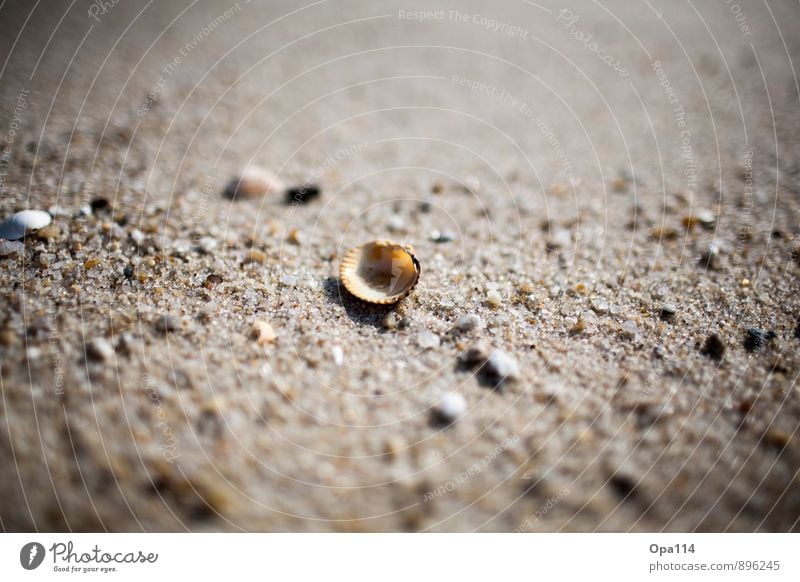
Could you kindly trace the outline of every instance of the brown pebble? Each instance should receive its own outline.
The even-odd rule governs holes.
[[[715,333],[707,337],[701,351],[701,353],[715,360],[721,360],[725,352],[726,348],[724,341]]]
[[[204,286],[208,289],[212,289],[223,282],[223,278],[216,274],[210,274],[205,278]]]
[[[93,268],[101,263],[101,259],[96,257],[92,257],[94,258],[87,259],[84,263],[84,269],[89,270]]]
[[[302,231],[296,228],[290,231],[288,235],[288,241],[291,243],[299,246],[302,245],[304,239]]]
[[[44,240],[51,240],[57,238],[60,234],[60,228],[56,224],[52,224],[38,230],[36,234],[37,237]]]
[[[246,263],[255,263],[262,264],[267,260],[267,255],[263,252],[259,250],[255,249],[251,249],[248,253],[245,260]]]

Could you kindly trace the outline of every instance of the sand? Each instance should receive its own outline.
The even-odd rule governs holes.
[[[800,92],[793,68],[800,52],[798,4],[772,0],[762,5],[631,3],[495,3],[240,2],[166,2],[46,8],[8,1],[0,10],[3,177],[0,217],[27,208],[53,211],[55,229],[25,238],[23,252],[0,258],[3,319],[0,331],[0,527],[5,531],[791,531],[800,529],[797,242],[800,181]],[[359,303],[338,284],[339,258],[353,245],[386,238],[413,245],[422,268],[417,289],[395,309]],[[269,169],[288,185],[318,184],[323,195],[302,205],[279,194],[233,202],[222,194],[228,181],[250,163]],[[461,357],[477,341],[511,355],[521,377],[497,386]],[[434,408],[449,391],[463,395],[469,410],[451,426],[438,423]],[[256,341],[251,332],[256,320],[273,326],[275,341]],[[466,314],[478,315],[482,324],[463,332],[453,327]],[[435,243],[436,231],[454,234],[456,240]],[[713,333],[722,344],[702,349]]]

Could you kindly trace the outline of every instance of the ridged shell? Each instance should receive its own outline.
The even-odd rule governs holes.
[[[413,248],[390,241],[381,240],[369,242],[349,250],[342,260],[340,267],[340,278],[345,287],[352,295],[366,302],[378,304],[392,304],[397,302],[409,293],[416,285],[420,272],[420,265],[414,254]]]

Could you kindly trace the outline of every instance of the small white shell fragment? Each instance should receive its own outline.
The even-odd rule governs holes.
[[[519,367],[515,359],[502,350],[496,349],[488,358],[484,366],[484,372],[499,384],[519,377],[520,373]]]
[[[23,238],[27,233],[47,226],[52,222],[52,218],[47,212],[36,210],[25,210],[16,213],[10,218],[0,224],[0,239],[12,240],[18,240]]]
[[[467,412],[468,405],[465,399],[460,393],[454,392],[449,392],[443,395],[441,400],[434,408],[434,413],[441,422],[449,424],[457,420]]]
[[[342,346],[334,345],[331,351],[332,355],[335,365],[339,366],[343,365],[344,361],[344,353],[341,347]]]
[[[256,320],[253,325],[252,334],[258,345],[263,346],[272,343],[276,340],[277,335],[273,327],[267,322],[263,320]]]
[[[428,330],[425,330],[420,333],[418,337],[417,342],[420,348],[425,349],[431,349],[439,347],[440,343],[440,339],[439,336]]]
[[[274,174],[268,170],[257,166],[248,166],[238,177],[234,177],[228,184],[225,190],[225,195],[229,198],[233,199],[246,198],[256,198],[264,196],[270,193],[284,192],[286,188],[284,183]]]
[[[397,302],[408,294],[417,283],[420,272],[420,264],[414,255],[413,248],[390,241],[380,240],[369,242],[350,250],[343,258],[340,267],[340,279],[347,290],[353,295],[363,301],[378,304],[391,304]]]
[[[487,293],[486,297],[487,301],[491,307],[499,307],[502,303],[502,297],[499,292],[495,289],[490,289]]]

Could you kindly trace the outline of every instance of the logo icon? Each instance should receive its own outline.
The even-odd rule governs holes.
[[[27,570],[32,570],[40,566],[44,559],[45,555],[45,549],[43,545],[37,542],[29,542],[23,546],[20,552],[20,562],[23,568]]]

